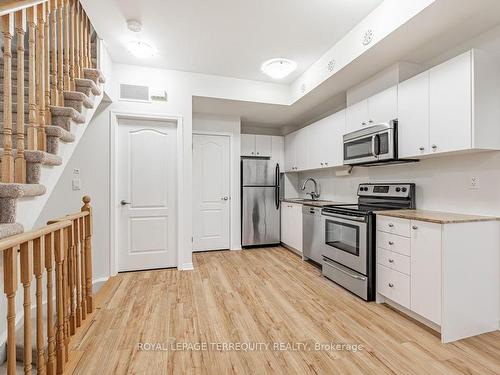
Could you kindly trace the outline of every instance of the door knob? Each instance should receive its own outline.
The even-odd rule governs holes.
[[[221,200],[227,201],[229,199],[226,195],[225,197],[222,197]]]
[[[132,204],[131,203],[124,200],[121,200],[120,204],[123,206],[128,205]]]

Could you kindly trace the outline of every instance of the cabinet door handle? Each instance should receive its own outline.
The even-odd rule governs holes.
[[[258,155],[261,153],[257,152],[257,156]]]
[[[390,262],[388,263],[392,263],[395,261],[392,259],[387,260]]]
[[[394,285],[393,283],[389,283],[388,286],[392,288]]]
[[[322,167],[323,165],[325,164],[321,162],[322,163],[320,163]]]
[[[369,123],[373,123],[374,121],[373,120],[369,120]]]
[[[432,149],[435,150],[437,149],[437,145],[433,144],[435,145],[432,145]]]
[[[412,226],[413,231],[414,230],[417,230],[418,228],[418,227],[414,225],[415,226]]]
[[[394,242],[392,241],[387,242],[390,244],[388,245],[392,245],[390,246],[394,245]]]
[[[395,227],[394,226],[394,224],[390,223],[387,225],[391,228]]]
[[[328,166],[328,162],[325,162],[325,166]]]
[[[425,149],[426,148],[422,146],[420,147],[419,148],[420,151],[424,151]]]
[[[362,126],[366,126],[366,122],[362,122]]]

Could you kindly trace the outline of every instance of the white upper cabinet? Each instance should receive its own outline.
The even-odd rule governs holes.
[[[379,93],[368,98],[368,125],[373,125],[379,123],[386,123],[390,121],[398,118],[398,89],[397,85],[396,85]]]
[[[296,144],[295,150],[296,154],[295,156],[296,160],[296,169],[300,171],[300,170],[304,170],[308,169],[307,166],[308,149],[309,149],[311,145],[309,141],[309,131],[308,127],[301,129],[297,131]]]
[[[471,53],[466,53],[435,67],[430,70],[430,139],[432,152],[445,152],[468,149],[472,146],[471,131],[472,121]]]
[[[434,154],[474,150],[500,150],[500,75],[500,63],[490,58],[484,51],[471,50],[408,80],[400,83],[398,97],[399,156],[403,158]]]
[[[255,151],[257,156],[260,156],[271,157],[272,153],[272,136],[264,135],[256,135],[255,137],[256,141],[255,142],[256,146]]]
[[[255,156],[255,135],[243,134],[241,134],[241,156]]]
[[[343,165],[343,146],[342,137],[345,132],[346,125],[345,110],[342,110],[309,126],[309,141],[307,169],[314,169],[339,166]]]
[[[265,135],[261,135],[241,134],[241,156],[250,156],[271,157],[272,153],[272,136]]]
[[[362,128],[368,124],[368,100],[365,99],[346,108],[346,133],[352,132],[358,130]]]
[[[285,172],[292,172],[296,170],[296,144],[297,132],[293,132],[285,136],[284,140],[285,150]]]
[[[398,90],[398,124],[399,158],[408,158],[415,157],[430,153],[429,138],[429,72],[427,71],[401,83]]]
[[[396,85],[379,93],[346,108],[346,131],[347,133],[355,131],[374,124],[388,122],[398,118],[398,99],[397,95],[398,89]]]
[[[280,165],[280,168],[281,172],[284,172],[285,165],[284,158],[284,137],[280,136],[271,136],[271,160]]]

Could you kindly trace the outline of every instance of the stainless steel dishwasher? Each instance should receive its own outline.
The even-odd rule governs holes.
[[[321,208],[303,205],[303,255],[304,259],[310,259],[321,265],[322,263],[323,254],[322,249],[324,245],[324,230],[322,226]]]

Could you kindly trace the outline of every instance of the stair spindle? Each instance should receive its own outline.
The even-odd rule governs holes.
[[[16,375],[16,348],[15,325],[16,318],[15,299],[18,285],[17,268],[17,248],[9,248],[3,252],[4,292],[7,298],[7,375]]]
[[[82,73],[81,62],[81,25],[80,20],[81,12],[81,8],[80,4],[78,0],[74,0],[75,2],[75,21],[74,25],[75,31],[75,78],[82,78],[81,71]]]
[[[50,65],[50,45],[51,47],[50,38],[50,6],[52,0],[48,0],[45,7],[45,16],[44,47],[44,55],[45,59],[44,64],[44,75],[45,83],[44,81],[45,93],[45,121],[47,125],[52,125],[50,108],[51,102],[51,88]]]
[[[64,37],[63,35],[64,43],[64,91],[71,91],[70,66],[70,13],[69,0],[63,0],[64,26]]]
[[[26,162],[24,153],[25,149],[25,131],[24,127],[25,121],[25,115],[24,110],[25,104],[24,81],[25,77],[24,64],[24,55],[25,53],[24,40],[26,28],[26,11],[18,11],[15,15],[17,43],[17,124],[16,128],[17,142],[17,150],[15,160],[15,182],[20,183],[26,183]]]
[[[3,151],[1,169],[2,167],[2,173],[1,177],[3,182],[9,183],[14,182],[14,159],[13,154],[12,131],[12,79],[11,75],[12,53],[11,49],[13,33],[13,13],[2,16],[3,51],[4,71],[3,69],[4,77],[4,99],[3,108],[4,112],[3,121]]]
[[[88,38],[87,42],[87,46],[88,52],[87,51],[88,60],[87,64],[88,68],[92,68],[93,67],[92,60],[92,26],[90,22],[90,20],[87,15],[86,19],[87,27]]]
[[[68,271],[68,256],[69,258],[68,249],[68,241],[67,230],[65,229],[63,233],[63,250],[64,254],[63,265],[63,275],[62,273],[63,281],[63,302],[64,314],[63,312],[64,320],[64,343],[65,359],[66,363],[68,359],[69,349],[68,351],[69,343],[70,330],[69,317],[69,287],[68,282],[69,278]]]
[[[55,106],[59,105],[59,93],[57,81],[58,79],[58,54],[57,31],[57,18],[58,0],[50,0],[50,20],[51,26],[50,30],[51,36],[50,50],[51,70],[51,104]]]
[[[54,259],[53,255],[54,243],[54,237],[53,232],[45,236],[45,266],[47,274],[47,340],[48,344],[47,351],[47,362],[46,371],[48,375],[56,375],[56,339],[54,333],[54,324],[53,317],[54,313],[53,300],[53,275]]]
[[[88,34],[87,21],[87,17],[86,12],[85,12],[82,7],[82,17],[83,37],[83,48],[84,68],[88,68],[88,50],[87,46],[88,42]]]
[[[81,268],[80,264],[81,264],[80,250],[83,245],[83,231],[81,230],[83,218],[77,218],[74,223],[74,227],[76,243],[75,248],[75,269],[76,291],[76,326],[79,327],[81,326],[82,318],[82,312],[81,307],[82,299],[82,295],[81,291],[82,287]]]
[[[45,103],[45,55],[44,57],[45,49],[45,16],[46,12],[45,9],[46,3],[42,3],[37,6],[37,35],[36,58],[36,75],[38,122],[38,150],[44,151],[46,150],[45,115],[46,108]]]
[[[70,20],[69,21],[70,37],[69,38],[71,43],[70,52],[70,60],[69,64],[70,68],[69,70],[70,80],[70,90],[73,91],[75,90],[75,69],[76,39],[76,35],[75,24],[76,20],[75,15],[75,9],[76,7],[75,0],[70,0],[68,9],[69,15]]]
[[[75,295],[74,272],[75,263],[74,254],[74,220],[72,226],[66,229],[66,236],[68,244],[68,275],[69,297],[69,302],[70,306],[69,311],[69,331],[70,335],[74,335],[76,331],[75,302]]]
[[[28,150],[38,150],[38,136],[37,115],[36,92],[36,70],[35,66],[36,38],[35,6],[27,9],[29,40],[28,38],[29,60],[28,83],[29,120],[28,135]]]
[[[33,259],[32,255],[33,245],[31,241],[20,244],[20,261],[21,281],[23,285],[23,289],[24,327],[24,375],[30,375],[32,372],[32,338],[31,315],[31,283],[33,276]]]
[[[86,288],[87,310],[88,314],[93,312],[93,302],[92,279],[92,239],[93,219],[92,208],[90,205],[91,200],[89,196],[84,196],[83,198],[84,206],[82,207],[82,211],[86,211],[90,214],[84,217],[85,226],[85,266]]]
[[[57,374],[62,374],[64,370],[65,358],[65,348],[64,325],[64,287],[63,272],[64,250],[64,235],[63,230],[57,230],[54,235],[54,251],[56,266],[56,303],[57,319],[56,342],[56,368]]]
[[[83,217],[80,224],[81,236],[80,259],[80,265],[81,273],[80,271],[81,283],[81,288],[82,308],[81,312],[82,316],[82,320],[86,319],[87,311],[87,307],[86,284],[86,269],[85,264],[86,266],[85,253],[85,220]]]
[[[57,76],[58,98],[58,105],[63,105],[64,101],[63,95],[64,87],[64,59],[63,26],[63,0],[57,0],[58,4],[57,13],[57,36],[58,34],[57,43]]]
[[[36,336],[37,358],[37,375],[43,375],[47,372],[45,370],[44,341],[43,305],[42,295],[43,287],[43,282],[42,278],[44,269],[44,247],[45,240],[43,236],[33,240],[33,264],[36,283]]]

